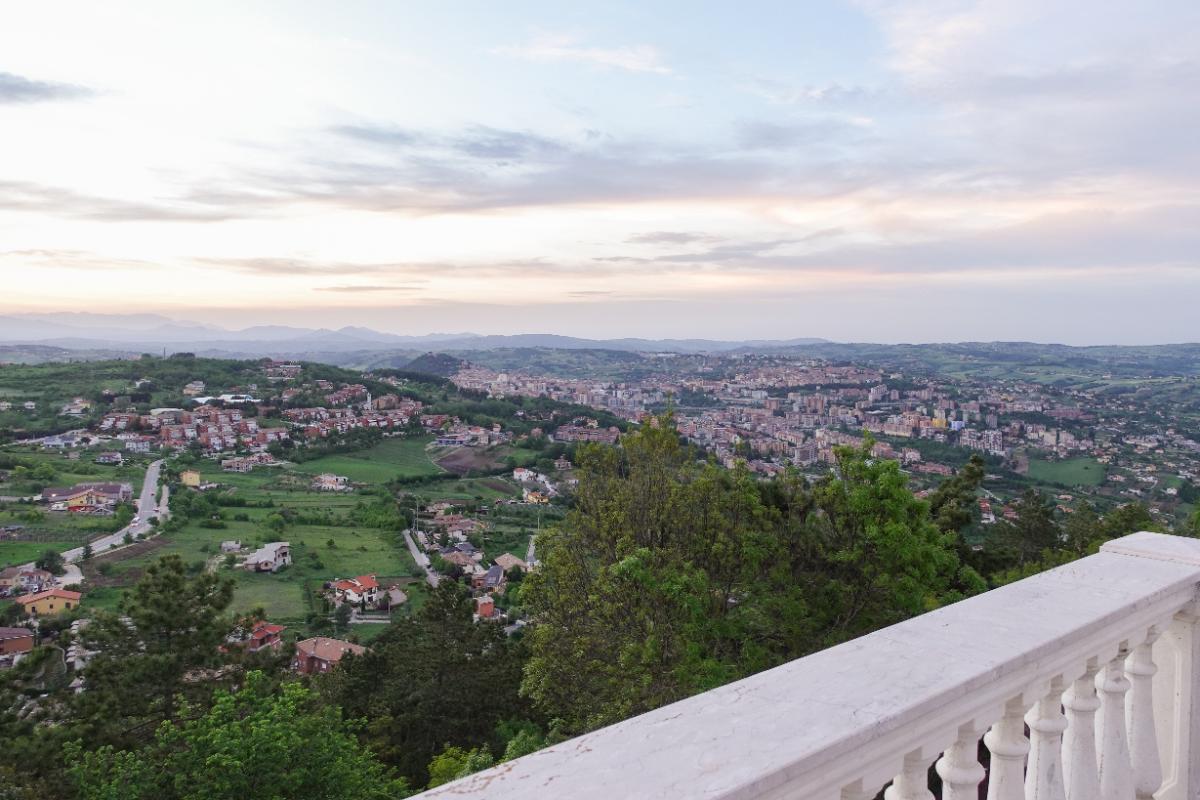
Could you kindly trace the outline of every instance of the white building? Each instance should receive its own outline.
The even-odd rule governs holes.
[[[292,563],[290,555],[290,547],[288,542],[273,542],[265,545],[247,558],[243,563],[243,568],[252,572],[276,572]]]

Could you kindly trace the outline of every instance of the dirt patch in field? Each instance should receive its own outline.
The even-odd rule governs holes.
[[[486,479],[481,481],[482,485],[494,491],[506,494],[513,494],[513,487],[509,484],[498,479]]]
[[[108,586],[124,586],[141,579],[142,569],[131,569],[119,575],[104,576],[97,570],[102,563],[113,563],[138,557],[154,551],[164,546],[166,542],[160,536],[97,555],[80,565],[81,570],[88,585],[96,588]]]
[[[490,471],[503,466],[503,462],[498,459],[493,452],[481,448],[459,447],[452,450],[437,460],[437,464],[448,471],[461,477],[473,472],[477,474]]]

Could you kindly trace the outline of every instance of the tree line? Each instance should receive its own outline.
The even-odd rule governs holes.
[[[192,575],[176,556],[149,567],[115,612],[98,611],[76,634],[61,623],[33,655],[0,679],[0,798],[292,798],[338,795],[397,798],[780,664],[1093,551],[1105,540],[1154,523],[1142,506],[1126,506],[1101,516],[1085,505],[1065,518],[1035,491],[1019,498],[1014,519],[993,525],[982,547],[969,546],[962,533],[974,524],[984,463],[975,458],[923,499],[913,494],[896,462],[870,458],[870,446],[838,449],[831,474],[811,483],[796,472],[765,480],[700,459],[663,417],[624,437],[620,446],[582,445],[575,450],[579,486],[568,514],[538,538],[539,568],[509,587],[504,603],[526,609],[531,617],[524,636],[473,620],[474,602],[463,584],[444,579],[415,614],[394,622],[360,657],[349,656],[329,674],[304,679],[287,672],[288,652],[246,654],[234,643],[260,615],[233,616],[231,581],[209,572]],[[78,676],[66,668],[65,651],[73,637],[94,656]],[[366,501],[355,513],[375,517],[383,507]],[[206,515],[217,509],[203,501],[187,512]]]

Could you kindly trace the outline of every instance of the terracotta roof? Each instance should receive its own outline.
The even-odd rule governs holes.
[[[528,568],[526,563],[521,559],[509,553],[503,553],[494,559],[495,563],[507,572],[514,567],[518,567],[523,570]]]
[[[328,662],[336,663],[346,654],[362,655],[366,652],[366,648],[349,642],[325,637],[314,637],[296,643],[296,648],[298,653]]]
[[[367,575],[354,578],[342,579],[331,584],[332,588],[342,591],[354,591],[357,593],[372,589],[377,589],[379,585],[374,575]]]
[[[60,589],[51,589],[44,591],[16,598],[16,602],[25,605],[33,603],[45,598],[52,597],[78,602],[83,595],[79,592]]]
[[[31,638],[34,634],[30,629],[21,627],[0,627],[0,641],[25,638],[27,637]]]
[[[285,630],[286,626],[262,622],[255,626],[251,634],[251,639],[259,639],[278,634]]]

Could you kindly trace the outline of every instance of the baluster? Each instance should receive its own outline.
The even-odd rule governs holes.
[[[1063,698],[1068,724],[1063,740],[1064,771],[1063,776],[1065,793],[1068,800],[1094,800],[1100,796],[1099,770],[1096,752],[1097,738],[1095,724],[1095,715],[1101,704],[1096,692],[1095,679],[1100,667],[1096,659],[1089,659],[1084,675],[1073,682]]]
[[[987,800],[1024,800],[1024,761],[1029,749],[1029,743],[1024,734],[1023,701],[1021,696],[1008,701],[1002,718],[990,728],[983,739],[991,754],[991,762],[987,794]]]
[[[1130,682],[1125,676],[1123,667],[1124,661],[1128,654],[1128,647],[1123,644],[1118,654],[1101,670],[1096,679],[1096,687],[1100,695],[1101,701],[1097,722],[1097,746],[1101,800],[1133,800],[1135,793],[1125,720],[1124,694],[1130,689]]]
[[[965,724],[958,729],[958,737],[952,746],[946,750],[936,764],[936,771],[943,781],[942,800],[978,800],[978,786],[985,776],[985,772],[978,759],[978,747],[980,732],[973,724]]]
[[[891,786],[887,788],[884,794],[884,800],[935,800],[934,796],[928,787],[928,769],[929,763],[922,750],[918,749],[911,752],[905,756],[901,773],[894,779]]]
[[[844,787],[841,792],[841,800],[874,800],[879,791],[869,791],[862,788],[862,781],[860,780],[849,786]]]
[[[1065,793],[1062,777],[1061,750],[1062,735],[1067,726],[1067,722],[1061,711],[1062,679],[1058,676],[1052,680],[1048,694],[1038,700],[1026,715],[1025,720],[1030,729],[1030,756],[1025,781],[1025,800],[1065,800]]]
[[[1125,668],[1130,677],[1131,689],[1125,698],[1125,706],[1128,738],[1136,795],[1139,800],[1152,800],[1154,793],[1162,786],[1163,776],[1155,727],[1153,697],[1153,677],[1158,671],[1153,659],[1152,648],[1161,633],[1157,627],[1151,627],[1144,642],[1135,648],[1125,663]]]

